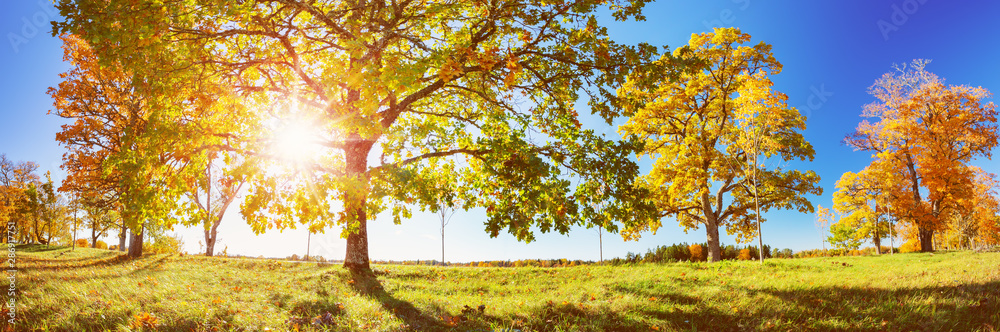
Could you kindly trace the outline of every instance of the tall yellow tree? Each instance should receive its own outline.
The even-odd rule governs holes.
[[[878,120],[874,122],[863,121],[854,133],[845,140],[847,144],[861,150],[872,152],[876,162],[885,163],[891,170],[886,174],[902,174],[906,179],[908,197],[896,196],[906,201],[898,201],[899,218],[912,223],[917,232],[921,252],[933,251],[933,233],[947,228],[947,220],[968,190],[974,173],[966,165],[974,158],[980,156],[990,158],[992,149],[997,145],[996,109],[994,103],[985,101],[991,94],[985,88],[960,85],[945,85],[942,79],[925,70],[928,60],[914,60],[911,64],[895,66],[895,71],[883,75],[868,91],[878,100],[865,106],[863,116]]]
[[[642,72],[632,76],[618,93],[626,98],[625,109],[630,119],[618,129],[625,135],[645,142],[645,150],[639,155],[653,158],[653,169],[641,179],[642,186],[650,191],[661,217],[674,217],[686,230],[705,226],[708,242],[708,260],[720,261],[719,226],[746,242],[759,234],[757,227],[759,214],[772,208],[791,209],[812,213],[813,207],[804,195],[822,193],[817,184],[820,178],[812,171],[787,170],[780,167],[761,169],[764,160],[812,160],[814,150],[798,131],[805,130],[805,118],[794,108],[788,107],[785,94],[773,90],[770,75],[779,73],[783,66],[772,56],[770,44],[749,45],[751,36],[735,28],[717,28],[712,32],[692,35],[689,45],[676,50],[672,57],[699,63],[690,70],[673,70],[671,57],[661,57],[662,72]],[[636,237],[639,231],[659,229],[662,221],[630,225],[625,234]]]

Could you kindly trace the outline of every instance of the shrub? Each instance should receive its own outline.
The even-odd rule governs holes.
[[[101,240],[98,240],[95,247],[98,249],[109,249],[108,244]]]
[[[706,259],[705,254],[703,248],[700,244],[693,244],[688,247],[690,254],[690,261],[705,261]]]
[[[920,250],[920,244],[918,240],[914,239],[908,239],[904,244],[900,246],[898,250],[903,253],[912,252],[919,252]]]
[[[751,250],[748,248],[739,251],[738,259],[741,260],[751,260],[752,258],[751,254]]]
[[[176,254],[181,252],[183,246],[183,242],[177,236],[169,235],[162,235],[155,238],[154,242],[149,246],[149,252],[153,254]]]
[[[76,247],[89,247],[90,245],[89,241],[86,239],[82,239],[82,238],[76,240]]]

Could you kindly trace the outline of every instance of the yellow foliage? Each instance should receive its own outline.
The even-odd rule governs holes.
[[[899,251],[903,253],[914,252],[919,252],[921,248],[920,249],[920,244],[918,240],[915,238],[909,238],[904,244],[900,246]]]

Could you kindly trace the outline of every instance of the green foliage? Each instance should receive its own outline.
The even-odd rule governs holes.
[[[831,235],[827,239],[828,242],[835,247],[839,249],[854,250],[859,248],[862,242],[855,236],[857,229],[846,223],[835,223],[830,226],[830,231]]]

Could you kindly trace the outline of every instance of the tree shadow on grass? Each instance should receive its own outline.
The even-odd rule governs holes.
[[[947,286],[937,286],[891,289],[863,287],[817,287],[802,289],[775,288],[756,289],[728,288],[724,294],[734,301],[729,302],[727,298],[702,299],[672,292],[664,288],[654,289],[620,286],[612,287],[614,292],[652,298],[662,302],[633,309],[641,316],[660,321],[670,329],[707,330],[714,331],[775,329],[780,330],[854,330],[923,331],[930,330],[991,331],[1000,326],[1000,280]],[[735,303],[746,303],[747,298],[753,302],[752,307],[742,307]]]
[[[122,264],[131,261],[126,254],[119,254],[117,255],[111,254],[91,258],[67,260],[49,260],[25,259],[25,262],[39,264],[37,263],[47,264],[44,266],[33,266],[25,267],[25,269],[36,271],[73,269],[82,268],[86,268],[98,266],[106,266]]]
[[[848,326],[847,329],[870,328],[889,330],[993,330],[1000,327],[1000,280],[956,285],[890,289],[859,287],[824,287],[801,291],[767,289],[755,291],[773,296],[792,306],[792,311],[785,313],[801,317],[796,321],[805,325],[807,316],[832,323],[819,323],[818,328],[839,328],[834,322],[843,322],[847,324],[872,324],[868,326]],[[763,313],[765,317],[781,314],[771,310]]]
[[[478,307],[479,303],[470,303],[463,308],[458,308],[462,313],[454,313],[439,304],[430,304],[431,308],[424,310],[419,309],[409,302],[398,299],[384,289],[375,275],[386,275],[377,271],[373,274],[348,270],[349,283],[356,293],[377,300],[383,307],[405,323],[404,330],[421,331],[477,331],[481,332],[520,331],[649,331],[651,326],[618,313],[591,307],[582,307],[570,304],[559,305],[551,302],[523,310],[513,315],[502,316],[489,314],[491,306],[487,301],[481,311]],[[421,274],[408,274],[399,278],[393,274],[392,279],[404,283],[424,283],[425,276]]]
[[[436,330],[443,329],[447,326],[444,322],[422,312],[410,303],[406,301],[395,298],[384,289],[374,273],[369,270],[365,270],[347,269],[349,274],[349,283],[356,293],[374,299],[379,302],[386,311],[390,312],[402,321],[409,329],[421,331],[426,330]]]
[[[109,251],[109,252],[102,253],[99,255],[84,257],[75,258],[69,259],[65,259],[53,258],[55,259],[45,258],[27,257],[21,258],[25,261],[36,263],[55,264],[67,264],[75,262],[87,261],[92,260],[97,260],[124,255],[124,253],[113,252]]]
[[[41,244],[23,244],[15,246],[15,252],[24,252],[35,253],[65,249],[69,249],[68,247],[56,246],[48,246]]]

